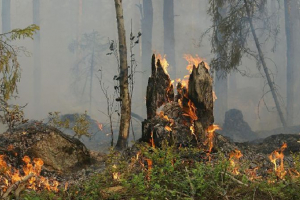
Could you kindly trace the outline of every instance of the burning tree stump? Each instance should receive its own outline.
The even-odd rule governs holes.
[[[86,146],[77,139],[66,135],[57,129],[38,122],[33,122],[21,126],[13,131],[13,133],[5,133],[0,135],[0,153],[5,155],[13,167],[17,168],[23,164],[22,160],[24,156],[28,156],[31,158],[40,158],[43,160],[45,169],[51,171],[68,171],[81,166],[90,162],[90,156]]]
[[[168,102],[174,101],[174,96],[173,85],[170,78],[168,74],[166,74],[161,64],[159,58],[156,63],[155,60],[155,56],[153,53],[151,65],[152,67],[152,72],[151,77],[149,77],[147,89],[146,99],[147,113],[147,119],[149,119],[153,118],[156,114],[157,109]]]
[[[203,140],[205,139],[205,133],[208,127],[212,125],[214,121],[213,110],[213,98],[212,79],[206,67],[204,62],[201,62],[198,67],[194,66],[192,73],[189,78],[188,91],[188,97],[194,105],[196,109],[196,113],[197,119],[195,119],[195,132],[200,135],[200,139]]]
[[[152,73],[148,83],[146,99],[147,113],[147,118],[142,125],[142,141],[149,142],[154,146],[160,146],[163,140],[167,140],[170,144],[185,145],[192,145],[201,144],[205,142],[205,136],[209,127],[213,124],[213,103],[212,80],[207,68],[205,66],[204,62],[200,63],[197,67],[195,65],[189,79],[188,89],[179,82],[177,86],[177,96],[174,98],[173,84],[168,74],[164,70],[159,59],[155,60],[155,54],[152,57]]]

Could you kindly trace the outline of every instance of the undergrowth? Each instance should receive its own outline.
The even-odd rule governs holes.
[[[27,200],[43,200],[41,199],[65,200],[124,199],[146,199],[182,199],[186,200],[199,199],[242,199],[246,200],[251,199],[265,200],[272,199],[300,199],[300,180],[299,176],[286,176],[284,180],[278,179],[273,173],[261,179],[252,181],[243,173],[236,175],[231,174],[231,165],[227,158],[221,153],[209,158],[204,151],[194,148],[180,148],[170,147],[166,145],[160,149],[150,147],[146,145],[139,145],[136,152],[130,156],[125,156],[112,150],[107,156],[105,170],[101,173],[95,174],[88,180],[77,185],[69,186],[67,190],[62,189],[56,193],[46,191],[38,192],[29,192],[23,195],[23,198]],[[300,155],[294,155],[296,169],[300,166]]]

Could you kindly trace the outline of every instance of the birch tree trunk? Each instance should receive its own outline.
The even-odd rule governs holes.
[[[127,58],[126,37],[124,23],[123,11],[122,4],[122,0],[115,0],[116,16],[117,20],[117,24],[119,44],[120,69],[120,77],[119,81],[120,87],[121,109],[121,115],[119,133],[118,140],[116,145],[116,149],[121,150],[127,147],[127,140],[128,140],[130,124],[131,102],[129,94],[128,79],[128,69]]]
[[[249,23],[252,35],[254,39],[256,47],[258,51],[258,55],[262,65],[262,67],[266,76],[267,81],[270,88],[271,93],[275,103],[278,114],[280,118],[282,124],[285,129],[287,125],[281,109],[278,98],[276,93],[274,84],[272,80],[271,79],[268,68],[267,67],[264,56],[262,52],[260,44],[257,36],[255,30],[253,23],[251,14],[249,4],[247,0],[244,0],[246,10]]]

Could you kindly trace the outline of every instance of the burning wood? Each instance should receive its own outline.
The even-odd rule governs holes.
[[[197,55],[196,59],[189,55],[185,55],[185,57],[189,63],[187,69],[191,71],[191,75],[185,77],[183,80],[187,80],[185,83],[179,79],[177,79],[177,94],[175,99],[174,97],[173,84],[166,70],[167,70],[168,62],[158,54],[158,56],[152,55],[152,74],[148,82],[146,101],[147,109],[147,119],[143,123],[143,133],[142,140],[153,143],[157,146],[163,139],[167,139],[170,144],[177,143],[181,145],[194,143],[194,145],[199,144],[199,137],[203,143],[206,139],[205,135],[206,131],[213,123],[213,104],[212,79],[208,71],[209,66],[202,61]],[[213,133],[209,133],[208,137],[209,153],[212,149]],[[156,114],[158,107],[163,110]],[[166,120],[161,122],[157,119]]]
[[[46,189],[50,191],[54,191],[57,192],[59,183],[55,180],[50,181],[46,178],[40,175],[42,168],[44,164],[43,160],[39,158],[34,158],[32,162],[28,156],[24,156],[22,160],[25,163],[23,167],[21,172],[17,169],[14,168],[7,164],[5,160],[5,155],[0,155],[0,159],[1,177],[0,182],[2,190],[2,193],[4,193],[3,198],[4,198],[10,194],[13,191],[18,189],[20,183],[26,183],[25,187],[29,189],[35,190],[39,190]]]

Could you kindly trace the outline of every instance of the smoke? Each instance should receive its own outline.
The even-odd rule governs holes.
[[[34,53],[29,57],[21,54],[19,59],[22,69],[21,81],[18,85],[19,93],[19,98],[11,102],[21,105],[28,104],[25,110],[26,117],[30,119],[43,119],[47,117],[48,112],[59,111],[65,114],[70,113],[82,113],[90,107],[86,101],[79,100],[77,96],[73,94],[71,89],[74,82],[74,77],[71,70],[76,63],[76,55],[71,52],[68,47],[72,41],[78,39],[82,34],[96,31],[105,39],[104,44],[110,40],[117,40],[117,32],[115,10],[113,1],[96,0],[82,1],[82,15],[79,16],[78,1],[69,1],[53,0],[40,2],[40,58],[41,62],[40,103],[38,109],[34,103],[35,93],[33,84],[35,78],[33,65],[35,57]],[[230,74],[228,80],[228,109],[234,108],[239,109],[243,112],[244,118],[249,124],[253,130],[270,129],[279,127],[280,125],[270,94],[265,95],[265,103],[271,112],[268,111],[262,101],[258,109],[258,104],[264,94],[263,90],[265,82],[256,68],[256,62],[250,59],[245,58],[240,69],[247,72],[248,77],[235,73]],[[177,76],[170,79],[181,78],[187,74],[186,65],[188,64],[183,57],[184,54],[198,55],[208,62],[214,56],[210,52],[210,38],[206,36],[200,44],[200,35],[211,26],[211,21],[206,12],[209,1],[189,0],[174,0],[175,51]],[[268,62],[282,98],[282,105],[286,104],[286,94],[285,87],[286,77],[285,69],[286,63],[285,56],[285,35],[282,31],[279,35],[278,46],[276,53],[270,53],[270,44],[263,46],[267,56],[271,58]],[[24,28],[33,22],[32,0],[11,0],[11,28]],[[141,88],[142,73],[150,73],[151,54],[149,57],[149,71],[143,72],[141,65],[141,42],[134,47],[135,57],[138,65],[135,82],[133,101],[133,112],[143,116],[142,109],[145,104],[144,98],[146,93],[145,88]],[[163,1],[153,0],[153,6],[154,14],[152,46],[155,51],[159,53],[163,52],[164,37],[163,20]],[[141,15],[138,5],[143,2],[139,0],[123,1],[126,33],[128,36],[127,47],[129,47],[129,36],[132,22],[132,29],[134,34],[141,30]],[[94,78],[94,85],[92,93],[92,109],[89,115],[100,122],[107,122],[107,118],[101,111],[106,112],[106,101],[101,91],[97,78]],[[100,57],[96,69],[102,67],[105,81],[109,87],[109,91],[113,93],[113,78],[117,73],[117,62],[113,55],[107,56],[108,48]],[[25,46],[29,52],[33,52],[33,40],[21,40],[13,43],[19,46]],[[170,66],[170,70],[175,70],[174,66]],[[223,116],[226,113],[215,113]],[[223,121],[217,121],[221,126]],[[280,20],[281,27],[284,21]],[[97,70],[93,73],[96,77]],[[272,64],[276,63],[277,67]]]

